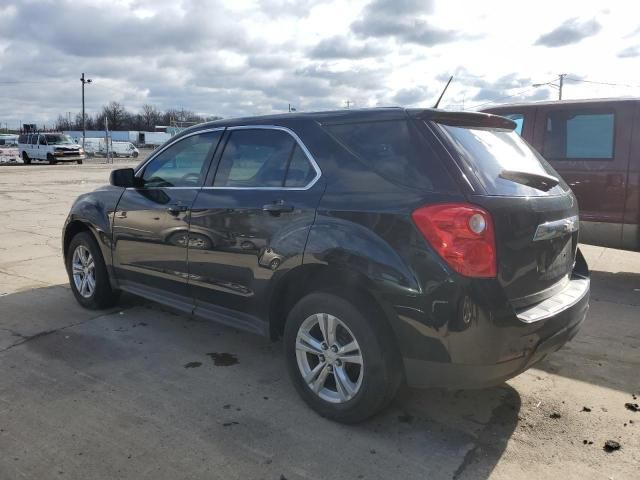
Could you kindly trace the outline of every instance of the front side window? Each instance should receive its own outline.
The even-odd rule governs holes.
[[[588,160],[592,159],[607,160],[613,159],[615,115],[609,112],[597,113],[581,113],[564,110],[549,113],[546,123],[543,154],[546,158],[554,160]]]
[[[267,187],[275,188],[282,187],[292,188],[305,186],[314,178],[315,172],[308,159],[291,135],[283,131],[274,129],[241,129],[232,131],[222,156],[214,182],[215,187],[240,187],[244,188]]]
[[[215,149],[220,139],[222,131],[208,132],[187,137],[170,146],[155,157],[145,168],[142,178],[144,187],[150,188],[155,187],[198,187],[202,185],[205,176],[209,158]]]
[[[33,145],[37,145],[38,139],[38,135],[32,135],[30,140],[30,144]]]
[[[516,124],[516,128],[514,130],[518,135],[522,135],[522,132],[524,124],[524,115],[520,113],[515,113],[511,114],[507,114],[503,116],[517,123]]]

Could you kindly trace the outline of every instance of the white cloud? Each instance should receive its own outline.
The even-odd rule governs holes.
[[[16,126],[21,122],[52,123],[59,114],[80,111],[80,72],[86,72],[95,82],[87,88],[87,111],[94,114],[107,102],[117,100],[134,112],[148,102],[161,109],[183,108],[207,115],[236,116],[284,111],[290,102],[300,110],[342,108],[347,99],[361,106],[400,104],[415,106],[431,106],[451,73],[455,78],[441,105],[470,107],[508,96],[504,101],[556,97],[553,88],[533,88],[531,84],[551,81],[560,73],[571,73],[570,77],[632,85],[640,84],[637,76],[639,3],[620,0],[609,1],[605,12],[599,0],[570,1],[542,0],[532,4],[487,0],[480,2],[433,0],[236,0],[232,2],[217,0],[5,0],[0,8],[0,122]],[[640,88],[603,86],[567,80],[564,98],[628,95],[640,96]]]

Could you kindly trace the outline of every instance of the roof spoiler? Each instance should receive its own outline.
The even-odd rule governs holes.
[[[417,110],[412,112],[414,117],[421,120],[428,121],[450,126],[463,127],[492,128],[496,128],[508,130],[514,130],[517,126],[515,122],[507,118],[500,116],[491,114],[474,112],[453,112],[437,110]]]

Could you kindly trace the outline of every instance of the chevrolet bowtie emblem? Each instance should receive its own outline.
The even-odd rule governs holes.
[[[532,241],[539,241],[553,238],[577,231],[579,227],[579,222],[578,215],[566,218],[541,224],[537,228]]]

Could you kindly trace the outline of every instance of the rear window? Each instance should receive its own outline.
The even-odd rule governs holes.
[[[447,177],[435,153],[414,126],[407,120],[384,121],[342,124],[323,126],[326,130],[348,150],[374,171],[389,181],[406,186],[423,190],[442,190],[445,186],[439,184],[440,188],[435,188],[434,183],[443,183]],[[448,180],[445,187],[450,188]]]
[[[557,195],[568,189],[558,174],[550,165],[515,132],[510,130],[487,128],[473,128],[438,125],[469,169],[474,172],[475,176],[489,195],[514,196],[534,196]],[[523,172],[540,175],[550,175],[559,179],[561,183],[547,192],[499,177],[503,171]]]

